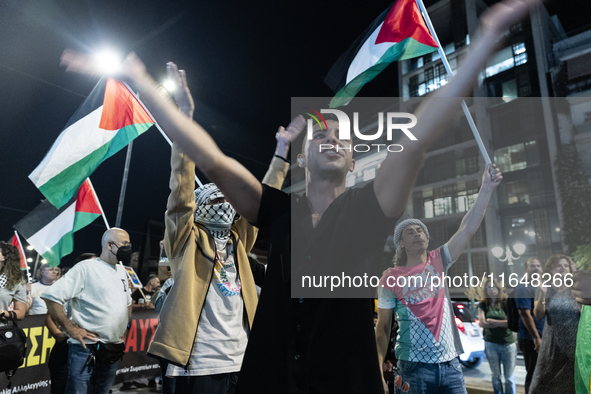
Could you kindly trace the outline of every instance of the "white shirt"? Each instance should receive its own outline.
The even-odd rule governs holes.
[[[128,324],[128,307],[131,303],[131,298],[124,267],[118,264],[113,266],[103,261],[99,258],[94,258],[78,263],[44,293],[42,297],[63,305],[66,301],[72,300],[72,321],[87,330],[98,334],[100,343],[121,343]],[[73,339],[69,339],[69,343],[80,343]],[[93,343],[93,340],[85,339],[85,343]]]
[[[31,291],[30,296],[32,299],[32,303],[31,307],[28,312],[29,315],[33,315],[46,314],[47,312],[47,307],[45,302],[40,297],[46,290],[50,288],[51,285],[46,285],[39,281],[31,285]]]
[[[231,250],[233,246],[229,245],[227,249],[218,252],[213,274],[201,315],[190,363],[187,369],[169,365],[167,376],[200,376],[236,372],[240,370],[248,339],[247,330],[243,320],[244,303],[241,294],[241,285]]]

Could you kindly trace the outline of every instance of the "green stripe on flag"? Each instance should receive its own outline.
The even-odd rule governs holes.
[[[59,265],[62,257],[69,254],[73,252],[73,231],[70,231],[63,236],[51,249],[41,255],[47,260],[47,262],[51,267],[55,267]]]
[[[411,38],[407,38],[389,48],[377,62],[377,63],[358,75],[341,89],[330,102],[329,108],[336,108],[348,104],[352,99],[361,89],[364,85],[372,80],[394,61],[404,60],[424,55],[437,50],[437,48],[425,45]]]
[[[146,123],[142,124],[136,124],[124,127],[119,130],[113,139],[90,154],[67,168],[38,188],[56,208],[59,208],[68,202],[76,192],[87,177],[91,175],[94,171],[102,162],[116,153],[127,145],[134,139],[151,127],[154,123]]]
[[[91,223],[97,218],[101,215],[99,214],[84,212],[76,212],[74,222],[73,228],[72,232],[75,232],[85,227]]]

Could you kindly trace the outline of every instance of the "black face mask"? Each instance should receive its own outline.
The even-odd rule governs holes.
[[[122,262],[124,264],[128,265],[131,259],[132,252],[132,248],[131,245],[124,245],[120,247],[114,243],[118,248],[116,255],[111,249],[111,253],[115,254],[116,257],[118,261]]]

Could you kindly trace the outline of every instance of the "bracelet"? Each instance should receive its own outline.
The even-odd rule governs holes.
[[[281,159],[282,160],[287,163],[290,163],[290,161],[283,157],[279,155],[275,154],[274,156],[277,158]]]

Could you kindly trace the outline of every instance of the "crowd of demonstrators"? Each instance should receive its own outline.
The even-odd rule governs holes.
[[[546,318],[537,363],[529,390],[531,394],[544,393],[574,393],[575,357],[577,332],[580,316],[579,306],[569,287],[564,283],[565,275],[572,272],[572,260],[567,255],[554,255],[549,258],[544,267],[544,271],[551,274],[552,278],[549,289],[542,285],[537,287],[534,309],[534,314],[537,319]],[[556,278],[562,279],[558,282]]]
[[[147,282],[143,289],[137,289],[131,294],[132,300],[132,304],[134,308],[150,309],[154,309],[153,298],[154,294],[160,289],[160,280],[157,275],[151,274],[149,277]]]
[[[65,331],[68,336],[68,364],[69,370],[65,393],[90,393],[105,394],[109,392],[117,370],[117,362],[123,355],[125,347],[123,341],[131,313],[131,298],[125,270],[118,262],[128,262],[131,254],[131,246],[127,232],[116,227],[104,232],[101,242],[101,252],[100,257],[83,261],[75,265],[61,280],[57,282],[42,295],[47,304],[49,314],[58,328]],[[71,320],[64,311],[64,305],[71,300]]]
[[[492,383],[494,392],[499,393],[512,394],[516,393],[516,379],[514,373],[516,363],[517,349],[513,333],[508,327],[507,318],[507,294],[503,288],[496,279],[492,281],[487,277],[482,285],[482,298],[479,304],[478,317],[480,325],[483,329],[483,333],[485,344],[485,354],[491,370],[492,376]],[[501,365],[505,383],[504,391],[501,376]]]
[[[17,319],[21,319],[25,316],[26,310],[26,292],[25,283],[20,268],[20,254],[17,247],[5,242],[0,242],[0,326],[13,317]],[[13,305],[12,311],[8,308]]]
[[[38,281],[32,283],[30,292],[27,297],[28,315],[38,315],[47,313],[47,308],[45,302],[41,299],[41,295],[58,279],[58,274],[61,274],[61,269],[59,272],[57,268],[51,267],[48,263],[44,263],[39,269],[36,276]]]
[[[534,258],[530,258],[525,262],[525,267],[528,278],[528,286],[521,282],[515,289],[514,296],[519,315],[518,340],[519,347],[523,354],[526,371],[525,384],[525,393],[528,394],[533,375],[536,365],[545,321],[545,317],[538,319],[534,314],[534,304],[535,294],[537,287],[532,284],[532,275],[536,274],[541,276],[543,273],[542,265],[538,259]]]
[[[129,55],[123,65],[122,76],[133,84],[157,121],[176,146],[182,146],[183,153],[173,153],[173,168],[188,155],[207,178],[214,182],[231,205],[247,222],[256,223],[268,237],[270,248],[265,282],[236,388],[237,393],[314,392],[383,392],[374,335],[371,300],[355,299],[290,299],[290,276],[292,260],[298,267],[311,264],[338,267],[342,259],[359,259],[360,265],[370,264],[366,258],[382,247],[396,220],[403,212],[427,150],[444,133],[444,126],[461,102],[460,97],[468,95],[487,58],[492,55],[505,30],[525,16],[536,0],[506,0],[482,16],[482,30],[455,76],[417,109],[416,115],[419,120],[413,131],[417,140],[405,147],[404,154],[388,154],[372,182],[360,189],[345,189],[346,174],[356,167],[349,148],[352,141],[338,139],[338,123],[330,120],[327,131],[314,126],[312,140],[305,140],[303,152],[298,158],[298,165],[305,169],[306,194],[299,198],[262,184],[239,163],[225,155],[203,128],[178,112],[176,106],[159,95],[157,85],[135,55]],[[174,304],[183,305],[189,297],[191,304],[203,307],[210,272],[196,278],[195,265],[200,261],[196,243],[187,243],[183,250],[175,243],[200,234],[199,246],[215,262],[214,244],[203,243],[210,235],[184,217],[185,229],[192,235],[166,238],[170,261],[188,259],[179,268],[179,275],[173,271],[175,283],[163,309],[161,323],[150,351],[177,358],[180,365],[189,365],[190,353],[193,343],[183,346],[189,336],[197,331],[199,317],[184,313],[172,313]],[[70,70],[86,71],[91,61],[83,56],[69,53],[63,59]],[[299,219],[300,237],[291,237],[291,212]],[[339,145],[339,152],[319,152],[320,143]],[[249,326],[252,322],[250,299],[244,298]],[[183,174],[171,180],[173,186],[190,176]],[[192,201],[184,213],[189,217],[195,208]],[[353,224],[362,221],[369,223],[365,228],[355,228]],[[203,281],[200,294],[195,291],[197,279]],[[328,355],[339,362],[339,369],[327,360]],[[190,200],[188,188],[183,199],[187,205]],[[173,337],[175,346],[162,345]],[[261,378],[261,365],[266,365],[265,377]],[[450,254],[458,256],[455,249],[445,256],[452,262]],[[186,91],[186,82],[182,72],[180,78]],[[441,310],[448,304],[442,301]]]
[[[429,232],[424,223],[416,219],[407,219],[397,225],[394,232],[394,244],[396,248],[395,267],[385,271],[378,286],[378,323],[376,331],[376,341],[379,358],[379,365],[383,365],[390,333],[393,315],[395,311],[399,327],[395,351],[397,362],[397,369],[395,385],[404,392],[419,393],[443,392],[448,393],[464,393],[466,389],[458,357],[463,351],[446,282],[433,287],[431,283],[414,284],[405,280],[402,286],[399,277],[442,277],[460,256],[481,224],[494,189],[498,186],[502,179],[500,171],[495,168],[491,171],[487,165],[483,174],[481,188],[474,204],[462,220],[460,227],[447,243],[429,252]],[[387,393],[387,384],[383,380],[384,389]]]

